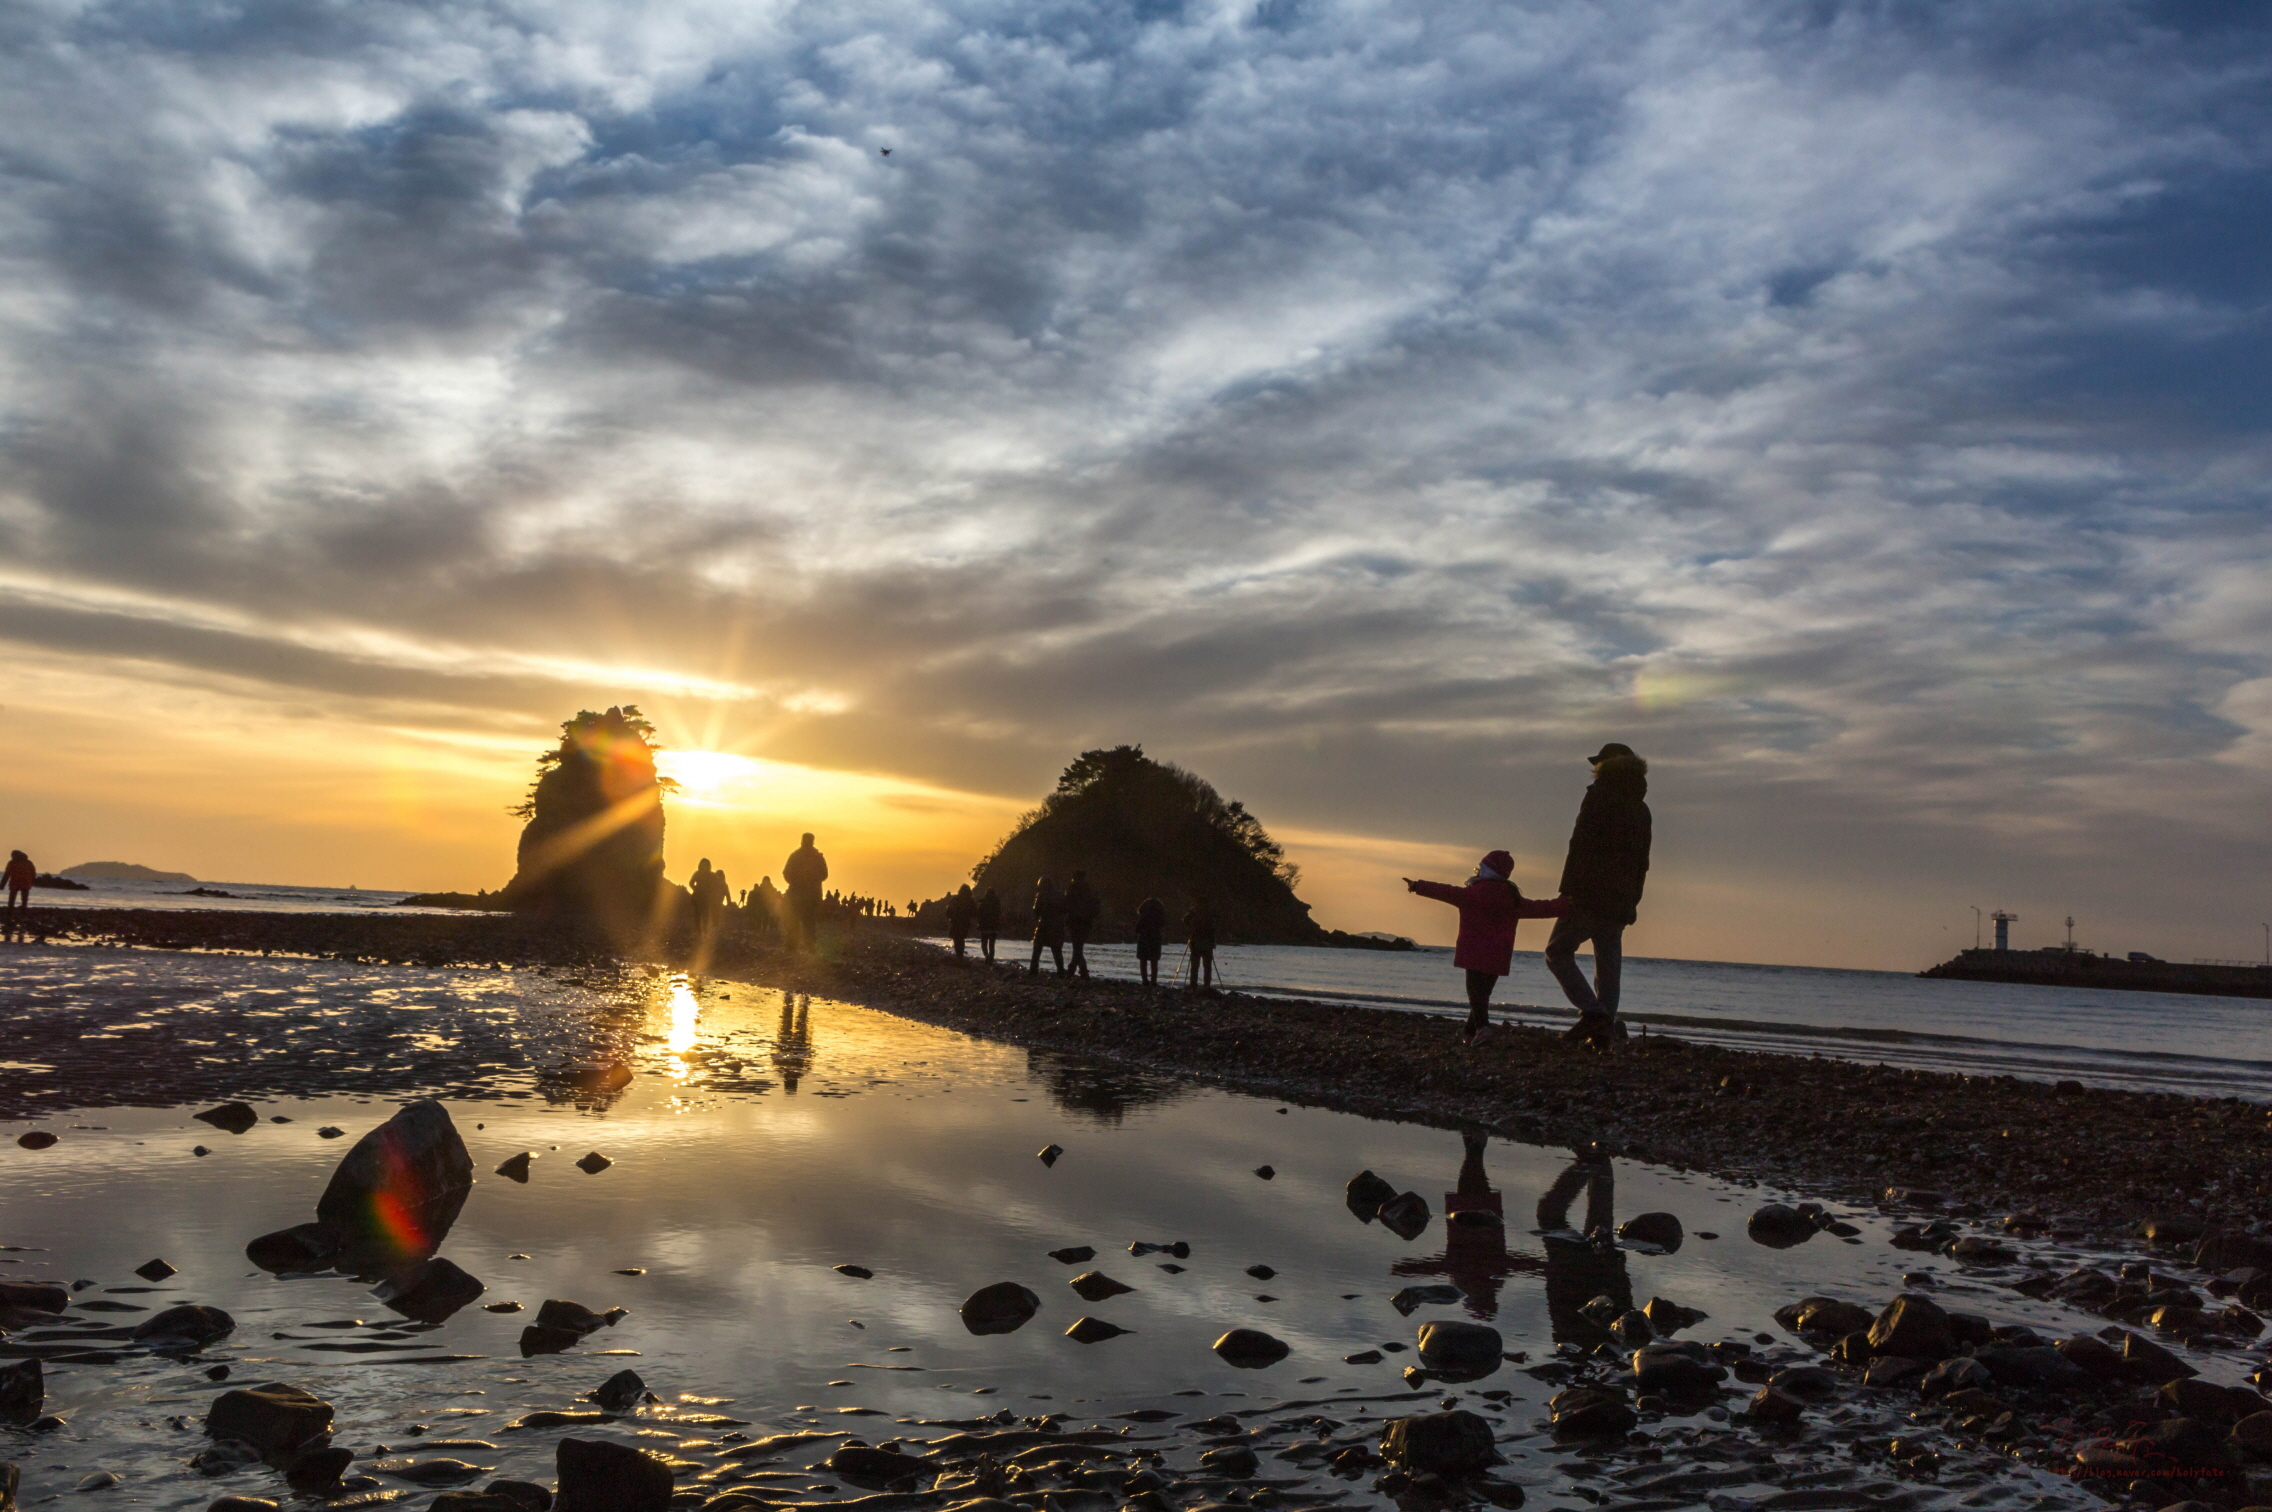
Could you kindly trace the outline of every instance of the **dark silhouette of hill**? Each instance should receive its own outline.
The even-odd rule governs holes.
[[[653,727],[634,705],[626,705],[598,713],[586,710],[563,723],[560,744],[538,757],[538,774],[526,799],[511,812],[527,821],[519,840],[517,873],[501,894],[514,911],[582,915],[617,928],[633,931],[668,917],[679,890],[664,881],[664,795],[676,785],[655,772]]]
[[[1046,874],[1062,885],[1074,869],[1082,869],[1105,903],[1099,936],[1127,938],[1138,902],[1157,895],[1174,921],[1202,899],[1214,910],[1223,940],[1247,943],[1320,944],[1331,941],[1295,894],[1299,874],[1257,818],[1193,772],[1146,757],[1138,745],[1084,752],[1064,771],[1056,788],[973,871],[974,889],[999,888],[1007,914],[1024,916],[1037,878]]]

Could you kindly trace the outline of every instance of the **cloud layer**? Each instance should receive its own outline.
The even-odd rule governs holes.
[[[2272,545],[2266,527],[2272,27],[2252,5],[1688,1],[1669,4],[971,3],[159,5],[34,2],[0,30],[0,637],[281,701],[541,728],[580,700],[669,697],[710,740],[770,757],[998,792],[1031,791],[1080,745],[1130,738],[1190,762],[1279,822],[1346,833],[1552,845],[1568,816],[1571,757],[1612,736],[1647,749],[1697,892],[2067,886],[2181,929],[2254,927],[2272,771]]]

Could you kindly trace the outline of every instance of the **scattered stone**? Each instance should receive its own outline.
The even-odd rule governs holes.
[[[135,1340],[159,1349],[184,1347],[197,1348],[226,1336],[234,1330],[234,1319],[218,1307],[184,1304],[162,1310],[137,1325],[131,1332]]]
[[[255,1238],[246,1247],[246,1255],[258,1268],[275,1274],[311,1273],[328,1269],[339,1251],[339,1237],[321,1223],[305,1223]]]
[[[484,1305],[483,1311],[491,1313],[500,1314],[516,1313],[523,1310],[523,1304],[514,1300],[509,1300]]]
[[[1267,1181],[1274,1179],[1276,1172],[1271,1165],[1265,1164],[1255,1168],[1253,1174],[1260,1179]]]
[[[2059,1392],[2072,1392],[2089,1386],[2094,1379],[2089,1372],[2066,1358],[2055,1346],[2038,1345],[1996,1345],[1976,1348],[1972,1358],[1993,1376],[1998,1384]]]
[[[1374,1221],[1383,1205],[1393,1200],[1397,1195],[1394,1187],[1367,1168],[1350,1180],[1345,1190],[1345,1202],[1350,1211],[1367,1224]]]
[[[1452,1381],[1476,1380],[1495,1372],[1502,1362],[1504,1344],[1498,1330],[1485,1325],[1457,1320],[1424,1323],[1418,1330],[1417,1347],[1421,1363],[1431,1374]]]
[[[1860,1305],[1833,1298],[1813,1296],[1777,1310],[1774,1316],[1779,1323],[1793,1332],[1841,1337],[1857,1331],[1867,1330],[1874,1321],[1874,1314]]]
[[[344,1137],[346,1131],[338,1126],[327,1125],[320,1127],[317,1131],[318,1137],[326,1139],[334,1139]]]
[[[260,1122],[258,1114],[245,1103],[232,1101],[192,1115],[193,1118],[234,1135],[241,1135]]]
[[[1037,1152],[1037,1158],[1047,1167],[1052,1167],[1065,1152],[1063,1146],[1052,1143]]]
[[[647,1392],[646,1384],[634,1370],[627,1368],[616,1373],[588,1394],[588,1398],[610,1412],[627,1413],[637,1406]]]
[[[1914,1293],[1906,1293],[1893,1299],[1872,1323],[1866,1336],[1870,1352],[1912,1359],[1939,1361],[1956,1352],[1956,1342],[1948,1314],[1930,1299]]]
[[[1379,1446],[1380,1457],[1409,1471],[1454,1478],[1471,1475],[1501,1461],[1490,1424],[1477,1414],[1464,1410],[1452,1410],[1391,1420],[1385,1425]]]
[[[1780,1249],[1793,1247],[1813,1237],[1818,1230],[1814,1220],[1792,1207],[1778,1203],[1769,1203],[1758,1208],[1747,1221],[1747,1235],[1755,1242],[1767,1247]]]
[[[835,1450],[824,1463],[829,1471],[853,1483],[879,1489],[905,1477],[923,1474],[931,1468],[921,1459],[892,1450],[857,1444],[848,1444]]]
[[[1457,1304],[1462,1295],[1456,1287],[1443,1284],[1407,1286],[1390,1297],[1390,1303],[1402,1315],[1409,1316],[1421,1306]]]
[[[959,1311],[964,1327],[974,1335],[989,1335],[1013,1332],[1025,1325],[1039,1310],[1040,1300],[1036,1294],[1018,1283],[1003,1281],[982,1288],[965,1300]]]
[[[288,1454],[328,1433],[334,1416],[331,1405],[303,1388],[286,1383],[269,1383],[254,1387],[232,1389],[215,1398],[208,1412],[204,1431],[213,1439],[238,1441],[265,1453]]]
[[[558,1486],[552,1512],[668,1512],[673,1489],[670,1467],[662,1457],[628,1445],[606,1441],[563,1438],[556,1451]]]
[[[1639,1419],[1620,1393],[1608,1387],[1589,1384],[1568,1387],[1549,1400],[1548,1407],[1553,1431],[1558,1438],[1585,1439],[1620,1436],[1632,1430]]]
[[[1753,1418],[1769,1422],[1792,1422],[1802,1415],[1805,1404],[1800,1398],[1779,1389],[1771,1383],[1762,1386],[1746,1405],[1746,1412]]]
[[[120,1484],[120,1477],[114,1472],[106,1470],[97,1470],[81,1478],[73,1489],[78,1492],[85,1492],[110,1488]]]
[[[390,1309],[407,1318],[424,1323],[441,1323],[486,1292],[485,1284],[449,1260],[436,1257],[380,1285],[374,1292]]]
[[[2102,1340],[2088,1335],[2083,1335],[2059,1341],[2055,1346],[2062,1356],[2085,1371],[2095,1380],[2103,1384],[2119,1379],[2124,1373],[2121,1354]]]
[[[611,1167],[613,1163],[608,1157],[595,1150],[577,1160],[574,1164],[588,1175],[595,1175]]]
[[[42,1362],[35,1357],[0,1364],[0,1423],[27,1424],[40,1417],[44,1404],[44,1380]]]
[[[1671,1302],[1661,1297],[1653,1297],[1640,1311],[1655,1331],[1661,1335],[1670,1335],[1706,1319],[1709,1315],[1702,1311]]]
[[[206,1512],[278,1512],[279,1503],[267,1499],[232,1495],[219,1498],[208,1504]],[[6,1501],[0,1499],[0,1507],[5,1507]]]
[[[52,1147],[58,1142],[58,1136],[48,1131],[33,1130],[22,1134],[17,1141],[20,1147],[30,1150],[40,1150]]]
[[[1365,1350],[1344,1356],[1344,1362],[1352,1364],[1370,1364],[1379,1363],[1383,1358],[1382,1352],[1378,1350]]]
[[[1995,1384],[1995,1378],[1983,1364],[1969,1357],[1958,1357],[1940,1361],[1925,1373],[1918,1385],[1920,1395],[1929,1400],[1961,1390],[1972,1389],[1985,1390]]]
[[[524,1150],[506,1159],[495,1168],[495,1174],[524,1185],[530,1180],[532,1162],[538,1156],[533,1152]]]
[[[1927,1362],[1905,1359],[1893,1356],[1880,1356],[1871,1359],[1865,1368],[1863,1381],[1870,1387],[1888,1388],[1904,1384],[1918,1377],[1928,1369]]]
[[[1638,1310],[1628,1310],[1614,1319],[1607,1330],[1613,1343],[1624,1349],[1633,1350],[1652,1341],[1657,1333],[1644,1313]]]
[[[855,1264],[841,1264],[834,1267],[836,1272],[855,1279],[872,1279],[874,1274],[871,1268]]]
[[[1276,1274],[1275,1270],[1266,1264],[1257,1264],[1247,1268],[1245,1273],[1251,1277],[1260,1280],[1268,1280],[1274,1278]]]
[[[1202,1468],[1227,1478],[1244,1479],[1252,1477],[1259,1466],[1259,1457],[1253,1449],[1244,1445],[1235,1445],[1206,1450],[1200,1455],[1199,1462]]]
[[[1630,1358],[1636,1392],[1686,1400],[1708,1396],[1729,1373],[1699,1345],[1667,1341],[1635,1351]]]
[[[1091,1246],[1070,1246],[1048,1251],[1049,1258],[1068,1265],[1085,1263],[1095,1258],[1096,1252]]]
[[[1068,1284],[1085,1302],[1100,1302],[1115,1296],[1132,1292],[1133,1288],[1101,1272],[1089,1271],[1072,1278]]]
[[[2157,1386],[2172,1380],[2198,1375],[2198,1371],[2168,1349],[2138,1335],[2126,1333],[2122,1336],[2121,1359],[2125,1374]]]
[[[202,1158],[210,1155],[210,1148],[200,1145],[193,1146],[192,1153],[194,1157]]]
[[[2158,1216],[2148,1218],[2138,1225],[2136,1233],[2156,1248],[2172,1248],[2195,1245],[2204,1237],[2205,1226],[2201,1220],[2188,1216]]]
[[[1409,1241],[1418,1237],[1427,1227],[1431,1217],[1431,1211],[1425,1199],[1416,1192],[1407,1191],[1382,1204],[1375,1215],[1380,1224],[1402,1240]]]
[[[1179,1259],[1189,1258],[1191,1251],[1188,1241],[1177,1241],[1170,1243],[1160,1243],[1141,1241],[1133,1241],[1129,1246],[1130,1253],[1137,1256],[1142,1256],[1155,1253],[1168,1253]]]
[[[337,1485],[354,1458],[352,1451],[343,1447],[322,1446],[305,1449],[293,1457],[285,1467],[285,1475],[288,1483],[298,1490],[319,1492]]]
[[[161,1258],[154,1258],[135,1268],[134,1274],[153,1283],[158,1282],[178,1273],[177,1269]]]
[[[1111,1323],[1084,1315],[1066,1329],[1066,1336],[1084,1344],[1099,1342],[1119,1336],[1128,1331]]]
[[[70,1292],[60,1284],[0,1281],[0,1308],[60,1314],[69,1306]]]
[[[1622,1241],[1652,1245],[1668,1253],[1677,1251],[1683,1242],[1684,1230],[1677,1216],[1668,1212],[1652,1212],[1634,1216],[1618,1227],[1617,1237]]]
[[[1978,1236],[1968,1236],[1952,1242],[1944,1252],[1961,1262],[1973,1264],[2014,1264],[2018,1258],[2015,1252],[1994,1240]]]
[[[1221,1335],[1211,1347],[1218,1356],[1234,1367],[1244,1369],[1264,1368],[1285,1359],[1291,1350],[1284,1342],[1262,1331],[1248,1328],[1235,1328]]]

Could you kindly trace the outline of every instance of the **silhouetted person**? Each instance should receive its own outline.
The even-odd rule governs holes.
[[[1550,936],[1544,952],[1546,964],[1581,1017],[1567,1035],[1605,1045],[1612,1037],[1619,1000],[1623,930],[1635,922],[1650,861],[1652,818],[1645,800],[1647,764],[1626,745],[1611,742],[1589,759],[1596,774],[1584,797],[1569,846],[1559,892],[1570,907]],[[1594,948],[1594,981],[1590,986],[1574,960],[1578,946],[1590,940]]]
[[[1167,918],[1165,905],[1156,896],[1144,900],[1137,910],[1135,927],[1136,951],[1141,982],[1148,986],[1157,986]]]
[[[1497,849],[1483,857],[1469,880],[1461,886],[1404,878],[1408,891],[1458,907],[1460,923],[1453,965],[1464,970],[1470,1013],[1463,1036],[1471,1042],[1489,1029],[1489,1000],[1498,981],[1509,973],[1517,925],[1522,918],[1562,917],[1568,910],[1562,901],[1539,902],[1527,900],[1510,878],[1513,862],[1510,853]]]
[[[782,1013],[772,1057],[775,1068],[782,1078],[785,1091],[793,1095],[798,1089],[799,1078],[810,1069],[812,1057],[809,1017],[809,997],[801,999],[784,991]]]
[[[1187,934],[1188,968],[1187,987],[1212,986],[1214,978],[1214,956],[1216,948],[1216,919],[1211,907],[1201,899],[1183,917],[1182,922]]]
[[[38,869],[23,850],[13,850],[4,869],[0,869],[0,880],[5,880],[7,925],[6,936],[12,938],[24,931],[29,908],[30,892],[38,876]]]
[[[777,935],[782,927],[783,895],[767,874],[757,886],[746,893],[743,902],[743,911],[745,924],[768,936]]]
[[[723,872],[713,870],[709,858],[702,858],[689,883],[689,892],[695,919],[698,941],[706,944],[714,940],[730,895],[730,887]]]
[[[1002,905],[999,891],[990,885],[977,902],[976,923],[983,959],[990,964],[995,961],[996,945],[1000,930]]]
[[[1546,1289],[1554,1341],[1591,1344],[1600,1340],[1602,1331],[1580,1311],[1597,1296],[1609,1295],[1620,1313],[1632,1309],[1631,1286],[1623,1251],[1614,1243],[1614,1175],[1610,1161],[1593,1150],[1582,1151],[1539,1200],[1537,1218],[1546,1253]],[[1587,1192],[1585,1233],[1573,1232],[1567,1214],[1579,1190]]]
[[[947,923],[957,959],[966,957],[966,942],[978,908],[970,886],[966,882],[948,899],[946,910]]]
[[[1087,883],[1085,871],[1076,869],[1073,873],[1064,894],[1067,939],[1071,946],[1070,970],[1085,980],[1091,976],[1084,948],[1102,911],[1102,903],[1097,893]]]
[[[1540,1268],[1532,1258],[1510,1253],[1507,1245],[1501,1194],[1490,1187],[1484,1164],[1488,1136],[1481,1130],[1471,1129],[1462,1132],[1464,1155],[1455,1192],[1445,1195],[1446,1251],[1439,1259],[1400,1261],[1391,1266],[1394,1276],[1444,1275],[1461,1293],[1471,1314],[1484,1319],[1495,1317],[1501,1285],[1512,1274]]]
[[[1032,904],[1032,953],[1028,977],[1038,976],[1043,949],[1048,949],[1054,955],[1057,976],[1065,976],[1067,969],[1063,950],[1066,925],[1065,897],[1050,877],[1042,876],[1037,882]]]
[[[822,898],[822,886],[829,874],[825,857],[815,847],[813,833],[802,834],[800,846],[784,863],[790,946],[795,949],[812,950],[817,940],[817,921]]]

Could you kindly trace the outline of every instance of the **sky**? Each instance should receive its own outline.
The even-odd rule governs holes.
[[[1449,940],[1451,915],[1398,885],[1508,846],[1527,891],[1551,894],[1593,749],[1622,739],[1651,760],[1657,860],[1629,952],[1914,970],[1972,942],[1976,906],[2018,912],[2016,937],[2196,959],[2261,955],[2272,825],[2272,13],[2255,3],[1448,0],[1422,7],[1345,0],[739,0],[711,3],[17,0],[0,17],[0,828],[48,867],[119,858],[221,878],[426,889],[501,885],[532,760],[576,709],[638,703],[689,785],[671,811],[671,875],[708,853],[746,885],[814,827],[846,885],[900,899],[944,891],[1083,748],[1130,742],[1199,771],[1284,838],[1322,923]]]

